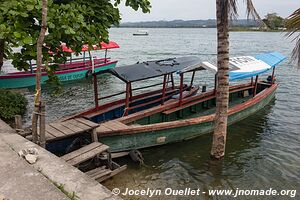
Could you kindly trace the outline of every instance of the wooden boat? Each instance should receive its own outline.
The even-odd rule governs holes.
[[[60,64],[58,68],[55,73],[61,82],[64,83],[64,82],[76,80],[84,78],[94,73],[107,70],[115,67],[117,62],[117,61],[107,58],[107,49],[119,48],[118,44],[112,41],[107,44],[103,42],[101,44],[101,50],[106,50],[105,51],[105,58],[100,58],[96,56],[93,56],[91,50],[90,52],[87,45],[83,45],[81,57],[73,58],[72,59],[72,55],[69,60],[64,64]],[[26,71],[16,72],[0,75],[0,88],[18,88],[35,86],[36,66],[30,63],[30,70]],[[48,78],[47,71],[43,70],[41,79],[43,84]],[[74,52],[64,44],[62,46],[62,51],[70,53]],[[100,50],[98,46],[94,45],[94,50]],[[86,56],[86,52],[90,53]]]
[[[110,146],[111,152],[128,151],[134,149],[138,149],[181,141],[193,138],[212,131],[214,126],[216,93],[216,77],[215,80],[215,86],[213,90],[207,92],[203,86],[202,91],[198,91],[199,87],[194,85],[194,78],[197,71],[206,70],[216,73],[217,68],[213,65],[207,62],[201,62],[199,58],[195,57],[185,57],[172,59],[140,63],[134,65],[123,67],[118,67],[110,70],[111,73],[122,80],[126,83],[126,91],[121,93],[100,98],[98,97],[97,84],[97,75],[94,76],[95,107],[88,110],[63,119],[64,122],[78,118],[83,118],[101,124],[96,130],[100,142]],[[254,57],[248,56],[238,57],[230,59],[231,68],[230,75],[230,81],[249,78],[251,82],[245,83],[241,83],[230,86],[229,115],[228,122],[231,124],[243,119],[263,108],[274,98],[278,83],[275,82],[275,67],[285,59],[284,55],[274,52],[275,53],[261,54]],[[163,82],[158,84],[163,88],[161,89],[135,95],[133,93],[137,88],[132,89],[132,83],[138,81],[151,79],[155,77],[163,77]],[[126,93],[125,99],[117,100],[103,105],[99,105],[98,101],[107,98]],[[272,70],[272,75],[265,81],[259,80],[258,75]],[[48,141],[48,146],[54,148],[57,140],[67,141],[64,137],[56,138]],[[184,77],[187,73],[191,73],[191,81],[187,84],[184,83]],[[179,74],[180,83],[177,87],[174,83],[174,74]],[[73,136],[68,141],[70,144],[75,138],[86,136]],[[157,84],[149,86],[145,86],[137,89],[144,89],[151,87]]]
[[[147,30],[139,30],[135,33],[133,33],[133,36],[148,36],[149,34]]]

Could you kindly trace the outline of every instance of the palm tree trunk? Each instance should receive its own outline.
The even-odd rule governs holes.
[[[4,41],[2,38],[0,41],[0,72],[1,70],[3,65],[4,55],[4,44],[5,46]]]
[[[34,109],[32,117],[32,129],[33,141],[37,143],[38,138],[37,133],[37,128],[38,114],[40,109],[41,93],[41,68],[43,63],[42,60],[43,60],[42,55],[42,49],[47,28],[47,0],[42,0],[42,21],[40,34],[37,43],[37,61],[36,80],[36,84],[34,102]]]
[[[218,69],[217,78],[217,83],[216,106],[215,129],[214,127],[213,141],[211,151],[211,157],[214,159],[220,159],[224,157],[225,153],[225,149],[227,129],[228,106],[229,94],[229,75],[228,77],[229,69],[229,30],[228,7],[228,1],[220,0],[216,0],[217,20],[217,37],[218,41],[217,54],[217,65]]]

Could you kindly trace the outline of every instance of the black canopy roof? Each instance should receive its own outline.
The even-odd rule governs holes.
[[[205,69],[202,65],[200,59],[195,56],[189,56],[187,57],[171,58],[163,60],[150,61],[139,63],[133,65],[118,67],[109,70],[117,77],[126,82],[132,82],[152,78],[176,72],[180,73],[181,72],[185,72],[189,71]]]

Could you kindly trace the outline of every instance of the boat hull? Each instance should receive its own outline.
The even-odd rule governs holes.
[[[30,87],[35,85],[36,79],[35,74],[21,74],[16,73],[8,76],[0,76],[0,88],[8,88],[6,89],[19,88]],[[90,68],[85,67],[83,68],[75,69],[63,71],[59,71],[55,72],[55,73],[61,82],[64,83],[64,82],[77,80],[85,78],[90,72]],[[103,71],[115,67],[117,62],[110,62],[110,63],[103,65],[99,67],[95,67],[95,72]],[[48,77],[47,73],[42,73],[41,79],[41,83],[44,84],[47,79],[48,81]]]
[[[170,122],[161,123],[161,128],[159,125],[155,125],[155,127],[149,128],[142,128],[138,129],[134,132],[128,133],[116,134],[108,136],[100,136],[99,140],[103,143],[109,145],[112,152],[126,151],[134,149],[139,149],[181,141],[186,140],[197,137],[201,135],[209,133],[213,131],[214,125],[214,115],[209,115],[198,118],[183,120],[175,121],[174,123]],[[270,103],[271,100],[274,99],[277,86],[275,83],[274,85],[264,91],[260,94],[253,98],[243,103],[233,107],[229,110],[228,123],[229,125],[244,119],[249,116],[258,111]]]

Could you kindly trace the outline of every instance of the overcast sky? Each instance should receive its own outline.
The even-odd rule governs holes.
[[[122,16],[122,22],[150,21],[163,20],[170,20],[181,19],[185,20],[202,19],[209,19],[215,18],[215,0],[150,0],[152,6],[150,14],[144,14],[140,10],[136,12],[130,8],[123,5],[125,1],[124,0],[122,5],[120,5],[120,9]],[[253,0],[253,2],[260,15],[263,17],[270,12],[275,12],[284,17],[288,16],[295,10],[300,7],[300,0]],[[237,0],[239,4],[239,18],[246,18],[245,11],[244,0]]]

